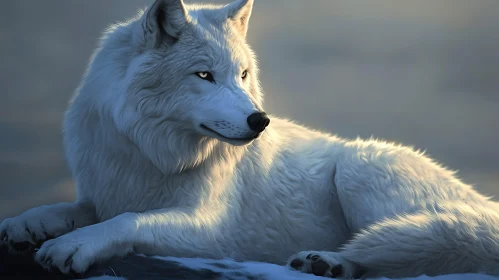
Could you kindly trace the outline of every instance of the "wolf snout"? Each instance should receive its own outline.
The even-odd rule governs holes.
[[[269,118],[265,112],[256,112],[252,114],[247,118],[247,122],[251,130],[255,131],[256,132],[261,132],[268,126],[270,122]]]

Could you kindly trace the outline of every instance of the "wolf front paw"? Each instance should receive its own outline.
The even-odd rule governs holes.
[[[85,227],[61,236],[55,239],[49,240],[44,243],[35,255],[35,261],[47,269],[56,268],[65,274],[72,273],[83,273],[92,265],[98,262],[104,261],[116,256],[123,256],[130,252],[129,247],[119,243],[115,240],[115,236],[105,234],[105,232],[99,231],[99,227]]]
[[[61,220],[60,217],[54,216],[43,212],[43,208],[36,208],[28,211],[17,217],[5,219],[0,225],[0,241],[4,241],[8,244],[10,249],[14,252],[23,252],[28,251],[37,247],[44,241],[61,235],[74,229],[75,225],[74,220]]]
[[[332,278],[342,278],[351,279],[357,277],[356,273],[357,273],[356,265],[342,257],[336,252],[303,251],[290,257],[287,266],[293,269],[301,271],[305,273],[310,273],[318,276],[322,276]]]

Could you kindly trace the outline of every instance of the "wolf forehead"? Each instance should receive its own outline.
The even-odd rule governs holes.
[[[196,69],[205,71],[212,70],[226,70],[230,68],[239,71],[256,67],[253,62],[254,54],[246,42],[247,25],[253,2],[252,0],[240,0],[227,5],[199,4],[185,4],[180,0],[156,0],[154,4],[142,13],[147,13],[142,15],[156,21],[158,25],[165,25],[172,29],[173,36],[163,36],[163,45],[176,54],[176,58],[180,58],[184,55],[188,55],[189,59],[184,61],[191,64],[204,65],[211,69]],[[184,25],[176,30],[170,26],[170,21],[175,20],[169,10],[175,13],[183,11]],[[151,9],[157,9],[153,15],[146,15]],[[171,7],[178,3],[181,7],[179,10]],[[166,37],[174,37],[174,42],[168,42]],[[191,65],[184,65],[179,68],[190,68]],[[166,49],[160,47],[155,49],[161,51]],[[159,3],[162,7],[153,7]],[[169,57],[170,62],[175,57]],[[157,14],[162,11],[165,15]]]

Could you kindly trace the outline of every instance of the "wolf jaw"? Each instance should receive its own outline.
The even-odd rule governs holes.
[[[260,133],[256,132],[255,132],[253,136],[248,137],[234,138],[230,138],[226,137],[218,132],[216,130],[212,129],[204,124],[199,125],[205,131],[203,132],[209,136],[213,137],[236,146],[241,145],[243,145],[251,143],[252,141],[260,136]]]

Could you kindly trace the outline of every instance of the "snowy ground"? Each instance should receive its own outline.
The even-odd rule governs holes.
[[[145,258],[138,256],[123,262],[111,264],[101,270],[95,272],[98,273],[104,273],[111,276],[105,276],[90,278],[89,279],[156,279],[225,279],[235,280],[250,279],[302,280],[325,279],[325,278],[305,274],[290,270],[283,266],[271,264],[255,262],[237,262],[230,260],[219,260],[176,258],[160,258],[158,257],[151,261],[151,258]],[[499,278],[485,275],[475,274],[458,274],[434,277],[422,276],[414,278],[403,278],[422,280],[426,279],[437,280],[499,280]],[[381,280],[388,278],[378,278]]]
[[[277,280],[318,280],[327,278],[318,277],[293,271],[283,266],[258,262],[237,262],[229,259],[221,260],[215,260],[195,258],[151,257],[146,257],[142,255],[134,255],[123,258],[117,258],[106,263],[94,266],[83,275],[62,275],[56,270],[46,271],[34,262],[30,254],[10,254],[7,245],[0,241],[0,279],[58,279],[63,280],[75,278],[84,279],[98,279],[169,280]],[[420,280],[499,280],[499,278],[476,274],[463,274],[434,277],[421,276],[407,279]],[[389,280],[386,278],[378,278],[382,280]]]

